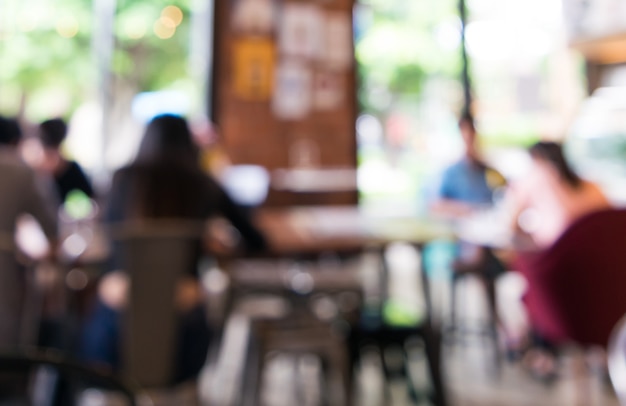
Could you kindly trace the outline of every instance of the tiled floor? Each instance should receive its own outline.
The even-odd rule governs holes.
[[[500,371],[496,371],[493,355],[493,343],[486,336],[477,334],[465,334],[462,339],[447,340],[443,350],[444,364],[444,375],[446,380],[450,405],[458,406],[620,406],[603,370],[595,373],[588,370],[581,372],[575,367],[585,360],[584,355],[567,353],[559,362],[558,378],[549,384],[540,381],[530,375],[520,362],[504,360]],[[411,401],[407,396],[406,385],[396,381],[391,383],[391,396],[386,399],[380,395],[382,386],[380,373],[376,372],[376,362],[374,358],[360,373],[362,399],[369,399],[359,404],[365,406],[374,405],[397,406],[430,404],[426,401]],[[524,280],[514,273],[508,273],[500,278],[497,288],[499,312],[506,327],[512,333],[523,331],[525,319],[520,297],[524,290]],[[486,316],[484,298],[481,285],[471,279],[463,282],[457,311],[461,319],[472,327],[483,324]],[[435,313],[445,325],[449,312],[449,283],[445,274],[433,275],[431,284]],[[413,350],[411,358],[411,370],[418,387],[428,387],[425,359],[419,352]],[[416,258],[411,259],[411,253],[400,248],[390,254],[397,256],[391,263],[415,265]],[[397,266],[391,271],[398,272]]]

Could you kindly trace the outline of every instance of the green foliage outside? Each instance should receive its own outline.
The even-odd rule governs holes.
[[[0,112],[6,114],[20,114],[31,120],[39,120],[52,113],[62,112],[69,114],[82,103],[96,97],[98,86],[95,52],[92,46],[93,29],[97,26],[93,12],[93,0],[36,0],[12,1],[0,3]],[[160,89],[187,77],[187,57],[189,37],[189,8],[187,0],[118,0],[115,30],[115,49],[111,68],[113,76],[114,89],[127,88],[136,91],[151,91]],[[163,8],[170,5],[177,5],[183,12],[184,18],[173,36],[167,39],[158,38],[153,31],[153,27]]]
[[[456,0],[429,1],[411,1],[362,0],[357,13],[356,54],[360,84],[358,98],[361,113],[375,116],[381,123],[385,134],[381,146],[360,147],[359,162],[361,168],[376,167],[381,169],[378,173],[386,171],[388,179],[383,179],[379,190],[375,186],[361,188],[361,199],[362,203],[393,201],[416,202],[426,179],[432,169],[422,146],[429,135],[420,127],[433,95],[428,90],[429,84],[436,82],[450,82],[458,86],[462,66],[459,43],[446,47],[441,45],[441,30],[446,29],[459,37],[460,23],[458,16]],[[391,116],[401,116],[407,127],[405,137],[398,142],[390,138],[386,124]],[[454,94],[441,94],[434,95],[445,102],[451,110],[460,107]],[[388,189],[391,184],[397,185]]]
[[[404,1],[364,0],[360,2],[361,9],[359,25],[363,35],[357,35],[356,52],[361,82],[359,99],[362,112],[384,113],[384,110],[373,104],[368,96],[371,92],[381,89],[388,92],[392,99],[408,95],[413,96],[413,103],[418,101],[426,81],[435,76],[442,76],[450,78],[457,78],[461,68],[461,63],[457,49],[443,51],[437,41],[437,30],[443,22],[456,22],[456,2],[451,0],[443,1]]]

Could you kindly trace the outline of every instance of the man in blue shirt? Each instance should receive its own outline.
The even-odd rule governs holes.
[[[448,217],[459,218],[470,215],[474,210],[490,207],[493,203],[495,190],[505,185],[505,180],[502,175],[482,161],[477,145],[477,134],[472,116],[468,114],[463,114],[459,121],[459,127],[465,147],[465,152],[463,157],[444,171],[438,193],[438,200],[433,204],[432,208],[435,213]],[[496,308],[495,283],[496,277],[504,272],[505,268],[501,261],[496,257],[490,248],[462,241],[458,245],[456,257],[452,266],[455,274],[454,278],[467,274],[475,275],[484,283],[493,323],[493,332],[495,336],[495,326],[500,321]]]
[[[438,195],[438,200],[432,208],[438,213],[458,217],[470,214],[474,209],[490,206],[493,202],[494,191],[505,184],[504,178],[496,171],[485,164],[482,160],[476,144],[477,136],[473,119],[470,114],[464,114],[459,121],[459,127],[463,140],[465,148],[464,156],[457,162],[444,171]]]

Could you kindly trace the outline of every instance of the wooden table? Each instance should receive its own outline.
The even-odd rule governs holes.
[[[268,208],[260,209],[253,219],[269,240],[270,256],[284,260],[312,259],[328,253],[341,255],[373,250],[379,253],[383,267],[383,280],[380,287],[381,292],[385,292],[387,271],[383,255],[387,245],[397,242],[408,242],[419,248],[430,241],[440,238],[453,238],[454,231],[450,223],[408,215],[392,214],[392,215],[372,213],[356,206],[318,206],[314,207]],[[421,275],[423,283],[427,314],[420,326],[396,329],[387,327],[372,335],[355,326],[355,338],[350,337],[349,348],[357,342],[361,334],[366,334],[382,342],[389,342],[388,337],[397,337],[400,341],[405,334],[419,333],[424,339],[435,391],[436,404],[445,405],[445,395],[440,374],[440,340],[434,337],[438,334],[437,328],[431,325],[430,297],[426,272],[422,269]],[[319,271],[311,272],[311,292],[328,289],[354,289],[354,280],[349,275],[349,270],[340,268],[329,270],[322,266]],[[275,264],[274,272],[265,273],[259,268],[257,275],[252,275],[255,269],[249,269],[251,284],[262,289],[272,284],[284,292],[296,291],[290,294],[297,298],[302,294],[281,278],[280,261]],[[242,263],[236,266],[241,271]]]
[[[374,247],[402,241],[420,245],[439,238],[454,238],[454,231],[450,223],[407,215],[388,215],[374,214],[356,206],[328,206],[310,207],[304,206],[288,208],[263,208],[256,214],[255,222],[268,238],[271,252],[278,255],[294,255],[361,250],[365,247]]]

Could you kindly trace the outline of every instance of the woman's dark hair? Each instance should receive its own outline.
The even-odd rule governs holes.
[[[152,162],[166,159],[192,163],[196,163],[198,158],[198,151],[196,146],[193,141],[187,121],[183,117],[167,114],[156,116],[147,126],[137,156],[137,162]]]
[[[43,121],[39,126],[39,136],[40,140],[45,147],[54,148],[58,148],[65,139],[68,131],[67,125],[63,119],[59,118],[55,118],[49,120]]]
[[[568,163],[563,153],[562,145],[555,142],[539,142],[530,147],[529,152],[533,158],[540,159],[550,164],[557,172],[561,178],[571,186],[575,188],[579,187],[582,183],[581,179],[574,171]]]
[[[189,217],[189,213],[198,213],[200,209],[196,207],[201,200],[197,198],[199,191],[199,185],[204,185],[205,174],[200,169],[198,157],[198,150],[193,142],[189,128],[185,119],[179,116],[166,114],[158,116],[151,120],[146,127],[137,157],[131,167],[134,167],[133,184],[131,191],[133,198],[129,199],[129,203],[140,218]]]
[[[16,119],[3,117],[0,116],[0,145],[17,145],[21,139],[22,134],[21,129],[17,120]]]

